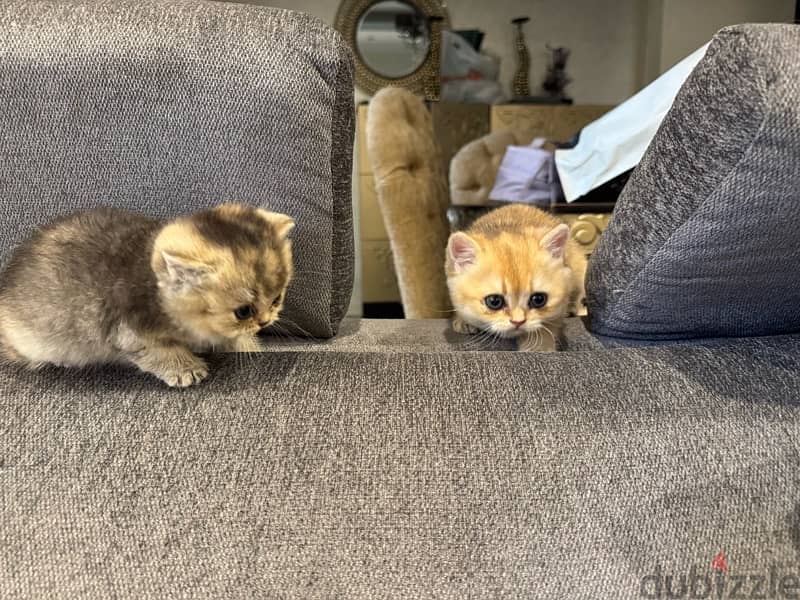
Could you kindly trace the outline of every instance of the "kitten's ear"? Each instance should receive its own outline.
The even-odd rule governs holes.
[[[257,209],[259,215],[274,227],[280,239],[285,239],[295,226],[295,223],[293,219],[287,215],[280,213],[272,212],[262,209]]]
[[[559,259],[564,257],[566,245],[569,238],[569,227],[565,224],[560,224],[548,232],[542,239],[540,243],[541,247],[549,252],[553,258]]]
[[[213,270],[210,265],[189,259],[162,250],[161,255],[164,260],[166,277],[171,284],[180,287],[186,286],[191,287],[197,286],[207,279]]]
[[[476,264],[479,251],[479,246],[470,236],[462,232],[456,232],[451,235],[448,241],[447,249],[448,257],[452,260],[456,272],[462,272],[466,269]]]

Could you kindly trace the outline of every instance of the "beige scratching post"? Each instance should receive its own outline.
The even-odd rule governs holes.
[[[447,186],[434,136],[431,116],[421,99],[402,88],[385,88],[377,93],[370,102],[367,118],[367,149],[375,178],[378,201],[394,255],[394,262],[406,318],[443,318],[449,315],[450,305],[444,270],[445,250],[449,229],[446,217],[448,202]]]

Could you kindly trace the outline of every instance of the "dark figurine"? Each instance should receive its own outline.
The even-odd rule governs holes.
[[[564,91],[566,87],[572,80],[568,76],[565,71],[568,58],[570,54],[570,50],[563,47],[552,47],[547,44],[547,48],[550,53],[550,58],[546,76],[542,84],[542,89],[548,97],[555,99],[561,99],[565,98]]]

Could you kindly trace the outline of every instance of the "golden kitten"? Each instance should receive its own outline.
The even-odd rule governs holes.
[[[567,225],[541,210],[525,205],[510,205],[495,210],[477,220],[467,231],[454,233],[449,238],[445,265],[451,300],[456,312],[452,327],[459,333],[487,332],[500,337],[517,338],[519,350],[555,351],[561,336],[563,320],[572,306],[583,298],[583,280],[586,268],[586,258],[570,237]]]
[[[9,359],[35,368],[44,364],[75,366],[112,362],[128,362],[174,386],[187,386],[201,381],[209,374],[205,362],[193,353],[211,350],[258,351],[257,333],[277,319],[292,272],[291,246],[287,236],[295,224],[288,216],[242,205],[229,204],[164,223],[142,215],[108,208],[95,209],[66,216],[39,230],[16,250],[0,280],[0,348]]]

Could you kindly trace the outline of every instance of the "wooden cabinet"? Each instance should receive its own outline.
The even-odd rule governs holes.
[[[511,104],[492,106],[490,113],[490,128],[492,132],[510,129],[522,134],[524,138],[531,141],[536,137],[543,137],[553,141],[567,141],[584,126],[600,117],[613,107],[605,105],[537,105]]]

